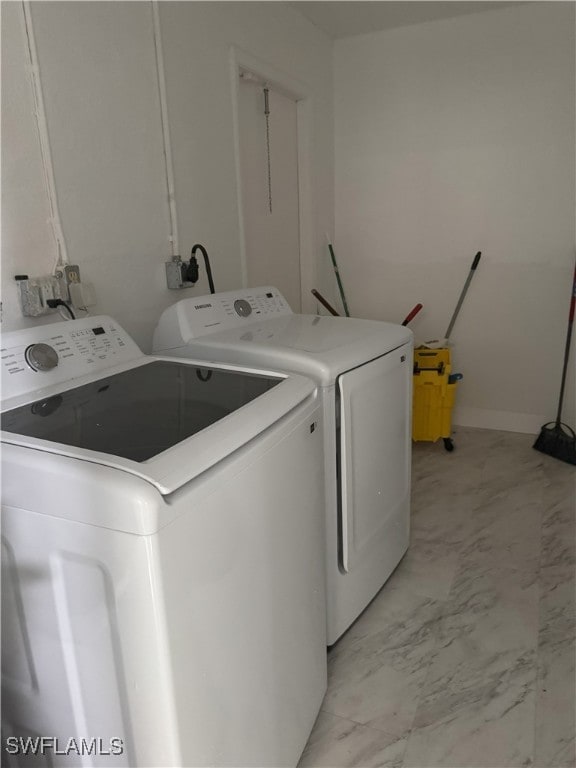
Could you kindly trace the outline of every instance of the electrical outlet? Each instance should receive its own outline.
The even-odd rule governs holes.
[[[189,266],[188,262],[183,261],[179,256],[176,256],[170,261],[165,262],[166,270],[167,287],[172,290],[191,287],[195,285],[195,281],[193,282],[186,279],[186,274]]]
[[[18,276],[17,280],[19,287],[23,315],[29,317],[35,317],[53,313],[55,311],[48,306],[47,301],[50,299],[63,299],[61,283],[57,277],[51,275],[42,277],[32,278],[25,276]]]
[[[64,278],[67,285],[74,283],[81,283],[79,265],[64,265]]]
[[[63,267],[58,269],[55,273],[55,277],[60,281],[62,298],[68,302],[70,299],[70,292],[69,285],[80,283],[80,270],[78,265],[64,265]]]

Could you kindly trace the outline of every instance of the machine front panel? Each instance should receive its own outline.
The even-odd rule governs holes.
[[[411,345],[405,345],[390,353],[344,374],[338,379],[339,395],[340,439],[339,452],[340,474],[340,566],[344,572],[353,572],[355,564],[367,556],[368,552],[378,547],[387,526],[410,492],[411,408]]]

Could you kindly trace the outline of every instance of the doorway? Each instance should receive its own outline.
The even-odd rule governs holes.
[[[300,219],[299,138],[298,99],[245,70],[238,69],[238,119],[240,183],[246,278],[247,286],[273,285],[281,291],[295,312],[302,312],[301,223]]]

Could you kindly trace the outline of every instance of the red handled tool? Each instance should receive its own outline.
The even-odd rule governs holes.
[[[315,289],[311,289],[311,292],[315,297],[331,314],[335,316],[339,316],[339,314],[325,298]]]
[[[406,317],[402,323],[403,326],[406,326],[420,311],[423,307],[422,303],[418,303],[411,311]]]
[[[334,316],[340,316],[339,314],[328,301],[324,298],[320,292],[315,289],[311,289],[311,292],[318,301]],[[423,307],[422,303],[418,303],[410,312],[406,317],[402,323],[403,326],[406,326],[420,311]]]

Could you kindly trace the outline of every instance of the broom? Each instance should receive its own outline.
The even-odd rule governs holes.
[[[576,302],[576,268],[575,266],[565,349],[558,410],[555,422],[544,424],[540,433],[533,446],[536,450],[573,465],[576,465],[576,434],[572,428],[561,422],[561,416],[572,332]]]

